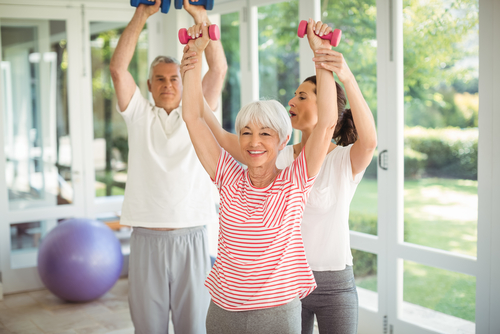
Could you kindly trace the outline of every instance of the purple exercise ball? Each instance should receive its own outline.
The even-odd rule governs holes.
[[[47,234],[40,244],[38,255],[38,271],[42,281],[48,290],[63,300],[74,302],[83,302],[95,299],[103,295],[115,284],[119,277],[122,269],[123,261],[120,242],[109,227],[101,222],[89,219],[69,219],[64,221]]]

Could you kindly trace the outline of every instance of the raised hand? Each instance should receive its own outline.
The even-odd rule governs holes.
[[[191,39],[188,43],[189,49],[195,52],[199,55],[204,51],[210,41],[209,37],[208,26],[207,22],[202,22],[204,23],[197,24],[193,26],[188,29],[188,35],[196,39]]]
[[[316,68],[322,68],[334,72],[338,77],[340,81],[344,84],[348,82],[354,78],[354,77],[343,56],[342,53],[329,49],[319,49],[315,51],[315,55],[312,59],[315,63]]]
[[[192,16],[195,21],[196,24],[204,22],[207,22],[207,25],[210,25],[210,22],[208,22],[208,18],[205,7],[203,6],[189,4],[189,0],[183,0],[183,8]],[[191,0],[194,2],[198,2],[198,0]]]
[[[307,27],[307,34],[309,43],[311,48],[314,52],[319,49],[327,49],[331,50],[331,46],[329,40],[322,39],[319,37],[327,34],[331,32],[332,30],[328,25],[320,21],[315,22],[313,19],[309,19]]]
[[[141,4],[137,7],[137,11],[141,11],[142,13],[148,17],[158,12],[161,5],[161,1],[163,0],[147,0],[150,2],[154,2],[154,5],[149,5]]]

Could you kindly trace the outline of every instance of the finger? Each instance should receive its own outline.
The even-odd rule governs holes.
[[[317,21],[315,24],[315,29],[314,29],[316,34],[319,35],[323,23],[321,21]]]
[[[328,27],[329,26],[325,23],[322,23],[320,29],[319,37],[320,36],[322,36],[327,34],[326,31]]]
[[[208,26],[207,22],[203,22],[202,26],[202,30],[203,38],[209,39]]]
[[[325,35],[329,34],[332,30],[332,28],[326,24],[325,23],[324,28],[323,34]]]
[[[308,22],[307,29],[307,35],[309,40],[312,36],[313,36],[315,32],[314,33],[315,23],[314,21],[311,17]]]
[[[198,24],[196,26],[196,38],[200,37],[202,34],[202,23]]]
[[[343,55],[339,52],[334,50],[328,49],[319,49],[315,51],[315,53],[320,54],[326,54],[338,56]]]

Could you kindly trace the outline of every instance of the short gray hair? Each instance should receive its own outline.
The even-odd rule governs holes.
[[[164,63],[168,64],[172,63],[178,65],[180,68],[180,62],[175,58],[167,56],[157,56],[153,61],[150,66],[149,75],[148,79],[150,80],[148,81],[152,81],[153,72],[153,68],[160,63]]]
[[[241,129],[251,123],[256,123],[262,126],[271,128],[279,134],[280,144],[283,143],[292,132],[292,127],[289,115],[288,113],[282,104],[275,100],[267,100],[263,101],[257,101],[249,103],[240,110],[235,121],[235,130],[239,138],[241,131]]]

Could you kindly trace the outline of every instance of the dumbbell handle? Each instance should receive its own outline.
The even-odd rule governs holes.
[[[220,38],[220,32],[219,27],[215,24],[213,24],[208,27],[209,38],[212,40],[219,40]],[[184,45],[188,43],[190,39],[197,39],[188,35],[187,30],[186,28],[181,28],[178,33],[179,41]],[[202,36],[200,33],[200,37]]]
[[[320,36],[316,34],[316,35],[322,39],[330,40],[330,44],[335,47],[339,44],[341,38],[342,32],[340,29],[335,29],[326,35]],[[297,33],[298,37],[303,38],[305,35],[307,31],[307,27],[308,23],[306,20],[302,20],[299,24],[299,25]]]

